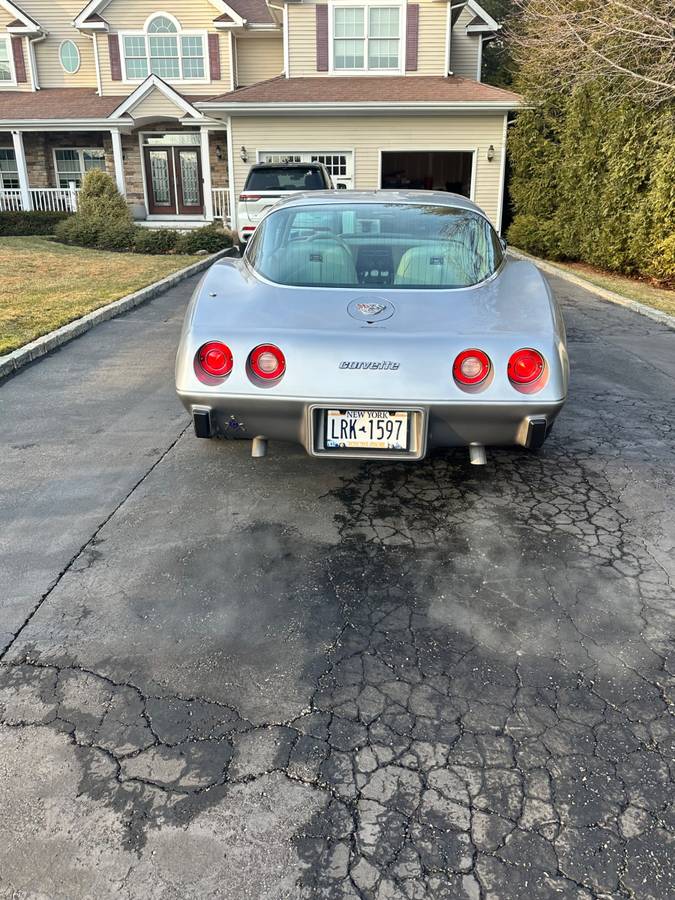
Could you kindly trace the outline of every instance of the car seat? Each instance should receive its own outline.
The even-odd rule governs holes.
[[[270,258],[267,273],[268,277],[283,284],[314,285],[321,286],[354,285],[358,283],[356,270],[351,253],[339,239],[323,237],[306,240],[294,241],[274,252]]]
[[[394,283],[399,285],[442,286],[460,286],[472,283],[472,278],[461,258],[461,248],[447,243],[435,243],[424,246],[412,247],[405,251],[401,257],[395,276]]]

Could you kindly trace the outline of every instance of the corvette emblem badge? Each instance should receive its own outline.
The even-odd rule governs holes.
[[[357,310],[365,316],[376,316],[383,312],[386,308],[386,305],[377,303],[357,303],[356,306]]]
[[[376,297],[372,298],[358,297],[349,303],[348,308],[349,315],[367,325],[378,323],[388,319],[395,313],[395,307],[391,302],[384,298]]]

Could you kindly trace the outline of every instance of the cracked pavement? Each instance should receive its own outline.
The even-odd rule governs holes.
[[[91,332],[0,386],[2,461],[0,483],[0,899],[56,898],[331,898],[470,900],[545,898],[664,900],[675,897],[673,651],[675,333],[553,278],[567,321],[573,370],[571,398],[542,452],[490,451],[485,469],[470,467],[464,451],[441,452],[416,465],[316,460],[295,447],[273,444],[266,460],[250,460],[248,443],[196,441],[172,392],[172,358],[190,283]]]

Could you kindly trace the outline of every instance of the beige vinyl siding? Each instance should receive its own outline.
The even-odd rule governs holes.
[[[104,10],[105,19],[109,23],[111,32],[141,31],[149,15],[165,12],[173,15],[184,29],[214,32],[213,20],[219,15],[218,9],[208,0],[173,0],[169,3],[152,0],[113,0]],[[220,81],[192,81],[168,80],[183,95],[211,95],[228,91],[231,83],[229,43],[227,34],[219,32],[220,64]],[[97,35],[103,95],[122,95],[131,93],[140,82],[112,81],[107,34]],[[208,48],[205,40],[205,73],[209,74]],[[124,49],[120,46],[121,55]]]
[[[283,57],[283,42],[281,38],[256,37],[236,38],[237,70],[238,86],[245,86],[280,75],[283,71],[284,64]]]
[[[74,28],[72,23],[84,5],[78,0],[30,0],[22,5],[24,10],[39,23],[48,34],[44,40],[34,44],[39,83],[40,87],[97,87],[92,39]],[[76,73],[70,75],[62,68],[59,56],[60,45],[65,40],[71,40],[78,47],[80,58],[80,67]]]
[[[171,0],[167,3],[162,0],[113,0],[105,8],[103,14],[112,31],[140,30],[149,16],[163,12],[173,15],[184,29],[213,29],[213,21],[220,13],[217,7],[208,0]]]
[[[448,25],[447,4],[438,2],[434,0],[420,1],[419,19],[418,50],[418,70],[407,74],[412,75],[446,75],[446,34]]]
[[[314,4],[302,5],[288,4],[288,36],[290,77],[298,77],[318,75],[324,75],[328,73],[318,73],[316,67],[316,17]]]
[[[184,111],[165,95],[155,88],[141,100],[130,109],[130,114],[134,119],[145,118],[158,118],[162,117],[177,118],[184,116]]]
[[[460,15],[453,29],[451,37],[451,61],[450,70],[456,75],[476,80],[477,74],[478,57],[480,52],[480,36],[476,34],[466,35],[466,26],[474,17],[473,13],[465,8]]]
[[[476,151],[474,180],[475,191],[474,198],[496,225],[499,205],[504,114],[498,114],[437,116],[424,115],[406,116],[359,116],[329,117],[309,116],[265,117],[232,117],[232,145],[236,147],[246,146],[249,163],[244,163],[234,154],[234,183],[235,195],[242,190],[251,163],[256,160],[258,150],[292,148],[298,151],[354,150],[354,188],[371,189],[379,187],[379,150],[417,150]],[[494,146],[495,156],[492,162],[487,161],[487,152],[490,145]]]

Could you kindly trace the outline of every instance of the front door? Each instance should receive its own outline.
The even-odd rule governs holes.
[[[199,147],[144,147],[145,168],[148,202],[148,212],[152,215],[202,215],[204,211],[200,151]]]

